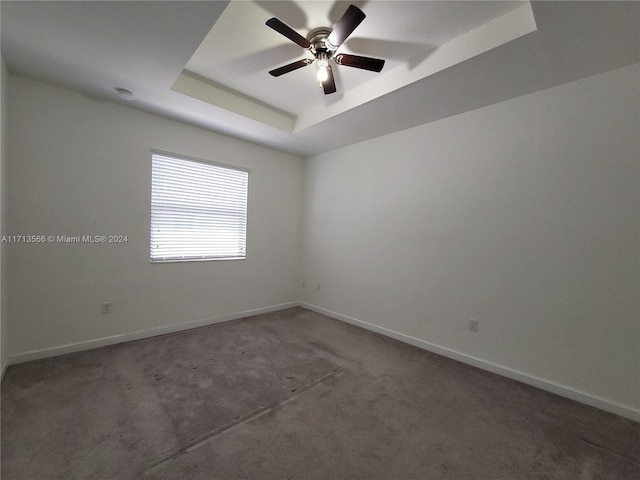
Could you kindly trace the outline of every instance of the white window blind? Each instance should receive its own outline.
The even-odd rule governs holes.
[[[152,158],[151,228],[150,235],[150,262],[186,261],[223,259],[244,259],[246,255],[246,235],[248,172],[192,159],[182,158],[153,152]]]

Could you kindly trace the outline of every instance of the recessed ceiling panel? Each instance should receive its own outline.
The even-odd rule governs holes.
[[[323,26],[332,27],[348,7],[350,2],[307,1],[302,2],[243,1],[231,1],[219,19],[186,65],[184,76],[205,79],[214,88],[237,92],[244,107],[236,109],[226,96],[218,103],[214,93],[181,90],[182,80],[173,86],[175,90],[244,115],[247,98],[294,119],[292,130],[303,129],[350,109],[535,30],[535,24],[529,3],[520,1],[474,2],[451,2],[381,1],[359,2],[366,17],[340,48],[338,52],[386,59],[383,72],[379,73],[332,64],[337,90],[335,94],[325,95],[316,77],[317,67],[313,64],[278,77],[268,75],[269,70],[306,58],[313,59],[312,54],[265,25],[268,18],[276,17],[305,37],[311,29]],[[268,124],[282,128],[267,120]]]
[[[125,104],[117,95],[115,87],[124,87],[134,92],[134,98],[125,105],[293,154],[307,156],[431,122],[575,80],[639,62],[639,2],[618,1],[596,2],[556,1],[551,2],[367,1],[296,2],[292,1],[129,1],[0,1],[2,56],[11,76],[25,76],[108,101]],[[333,26],[352,2],[363,10],[367,16],[342,46],[344,52],[387,59],[387,64],[380,74],[335,65],[337,93],[323,96],[311,65],[274,79],[267,71],[306,55],[302,49],[263,24],[268,18],[277,17],[303,35],[317,25]]]

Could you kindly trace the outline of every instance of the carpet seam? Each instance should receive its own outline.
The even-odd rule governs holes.
[[[610,454],[617,456],[627,461],[636,465],[640,465],[640,462],[624,454],[617,452],[616,451],[589,440],[581,436],[579,439],[585,443],[591,446],[605,451]]]
[[[166,462],[176,459],[185,454],[198,448],[211,440],[217,436],[235,427],[257,418],[280,406],[289,402],[294,398],[325,381],[329,379],[340,375],[345,372],[336,368],[335,370],[305,385],[299,389],[296,389],[295,393],[280,401],[258,409],[244,415],[238,417],[224,425],[199,436],[198,437],[179,446],[159,460],[147,465],[140,473],[144,476],[146,476]]]

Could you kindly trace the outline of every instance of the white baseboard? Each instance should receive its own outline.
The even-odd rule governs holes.
[[[191,329],[237,319],[299,306],[322,314],[332,318],[364,328],[443,356],[501,375],[550,392],[636,421],[640,421],[640,410],[620,403],[514,369],[478,358],[373,324],[304,302],[289,302],[282,304],[204,319],[112,336],[21,353],[10,356],[8,362],[2,366],[1,378],[4,378],[5,371],[9,365],[112,345]]]
[[[478,358],[407,335],[354,318],[344,315],[304,302],[300,302],[299,306],[347,323],[364,328],[429,351],[521,382],[608,412],[636,421],[640,421],[640,410],[623,404],[539,377],[514,369]]]
[[[282,304],[204,319],[192,321],[133,332],[73,343],[37,350],[29,351],[9,356],[8,366],[34,360],[82,351],[105,346],[177,332],[242,318],[282,310],[300,305],[297,301]],[[7,365],[2,370],[3,375]]]

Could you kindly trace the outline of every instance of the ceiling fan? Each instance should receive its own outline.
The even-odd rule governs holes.
[[[310,31],[306,38],[275,17],[268,20],[266,25],[312,53],[315,59],[306,58],[269,71],[272,76],[277,77],[311,64],[315,62],[318,68],[317,77],[321,84],[325,94],[336,93],[336,88],[332,70],[329,60],[333,60],[337,64],[377,72],[381,72],[386,60],[347,54],[337,53],[338,49],[347,38],[364,19],[366,15],[356,6],[350,5],[346,11],[333,28],[325,27],[316,28]]]

